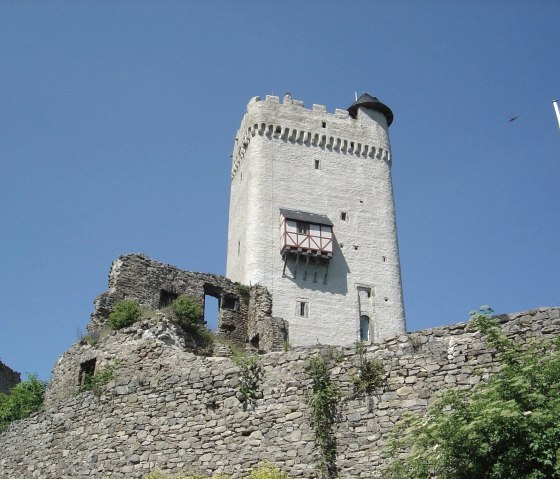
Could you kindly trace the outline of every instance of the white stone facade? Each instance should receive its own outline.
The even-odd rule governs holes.
[[[327,344],[349,344],[360,339],[360,320],[362,316],[362,339],[377,340],[405,332],[405,323],[391,173],[391,155],[386,114],[374,109],[359,107],[355,119],[344,109],[329,114],[321,104],[308,109],[287,95],[282,102],[275,96],[251,99],[236,138],[233,154],[228,240],[227,277],[247,285],[259,283],[272,291],[273,315],[289,322],[290,343],[294,345]],[[281,253],[281,209],[297,210],[328,218],[332,222],[333,252],[330,260],[310,255],[289,255],[287,263]]]

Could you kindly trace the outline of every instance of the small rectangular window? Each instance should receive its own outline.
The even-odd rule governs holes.
[[[342,221],[347,221],[348,214],[346,213],[348,212],[341,212],[340,217]]]
[[[163,289],[161,290],[160,291],[160,295],[159,304],[158,308],[161,309],[165,307],[170,305],[172,302],[178,298],[179,294],[169,291]]]
[[[303,317],[308,317],[308,302],[306,301],[301,300],[296,302],[296,316]]]
[[[297,230],[298,234],[309,234],[309,224],[305,222],[302,222],[298,221],[297,224]]]
[[[320,167],[320,160],[315,160],[314,162],[314,166],[317,171]]]
[[[90,381],[93,376],[95,372],[96,362],[96,358],[95,358],[82,362],[80,365],[79,377],[78,382],[80,386]]]
[[[322,123],[322,128],[326,128],[326,123],[324,120]]]

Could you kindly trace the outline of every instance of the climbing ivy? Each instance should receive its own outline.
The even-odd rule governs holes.
[[[249,355],[242,351],[234,349],[232,358],[234,362],[240,369],[239,384],[238,388],[239,396],[245,410],[254,400],[256,400],[259,396],[259,392],[258,388],[261,376],[261,369],[256,355]]]
[[[369,397],[375,390],[384,384],[384,378],[385,372],[383,364],[380,360],[374,359],[368,359],[366,355],[367,349],[363,342],[359,341],[355,345],[355,349],[358,360],[358,374],[353,376],[352,380],[354,384],[355,394],[357,396]]]
[[[340,360],[330,349],[327,352],[310,357],[306,363],[305,370],[311,382],[311,389],[308,404],[311,411],[311,422],[315,435],[315,441],[320,453],[320,458],[318,462],[318,466],[322,477],[331,479],[337,476],[336,457],[336,424],[338,420],[341,395],[340,391],[330,376],[330,368]]]

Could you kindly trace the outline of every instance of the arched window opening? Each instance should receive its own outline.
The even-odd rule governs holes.
[[[363,314],[360,318],[360,340],[363,341],[369,341],[370,339],[369,327],[370,321],[369,317]]]

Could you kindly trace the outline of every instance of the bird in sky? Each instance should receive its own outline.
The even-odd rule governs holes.
[[[508,122],[512,122],[516,120],[517,118],[518,120],[518,116],[514,116],[510,118],[509,118]]]

